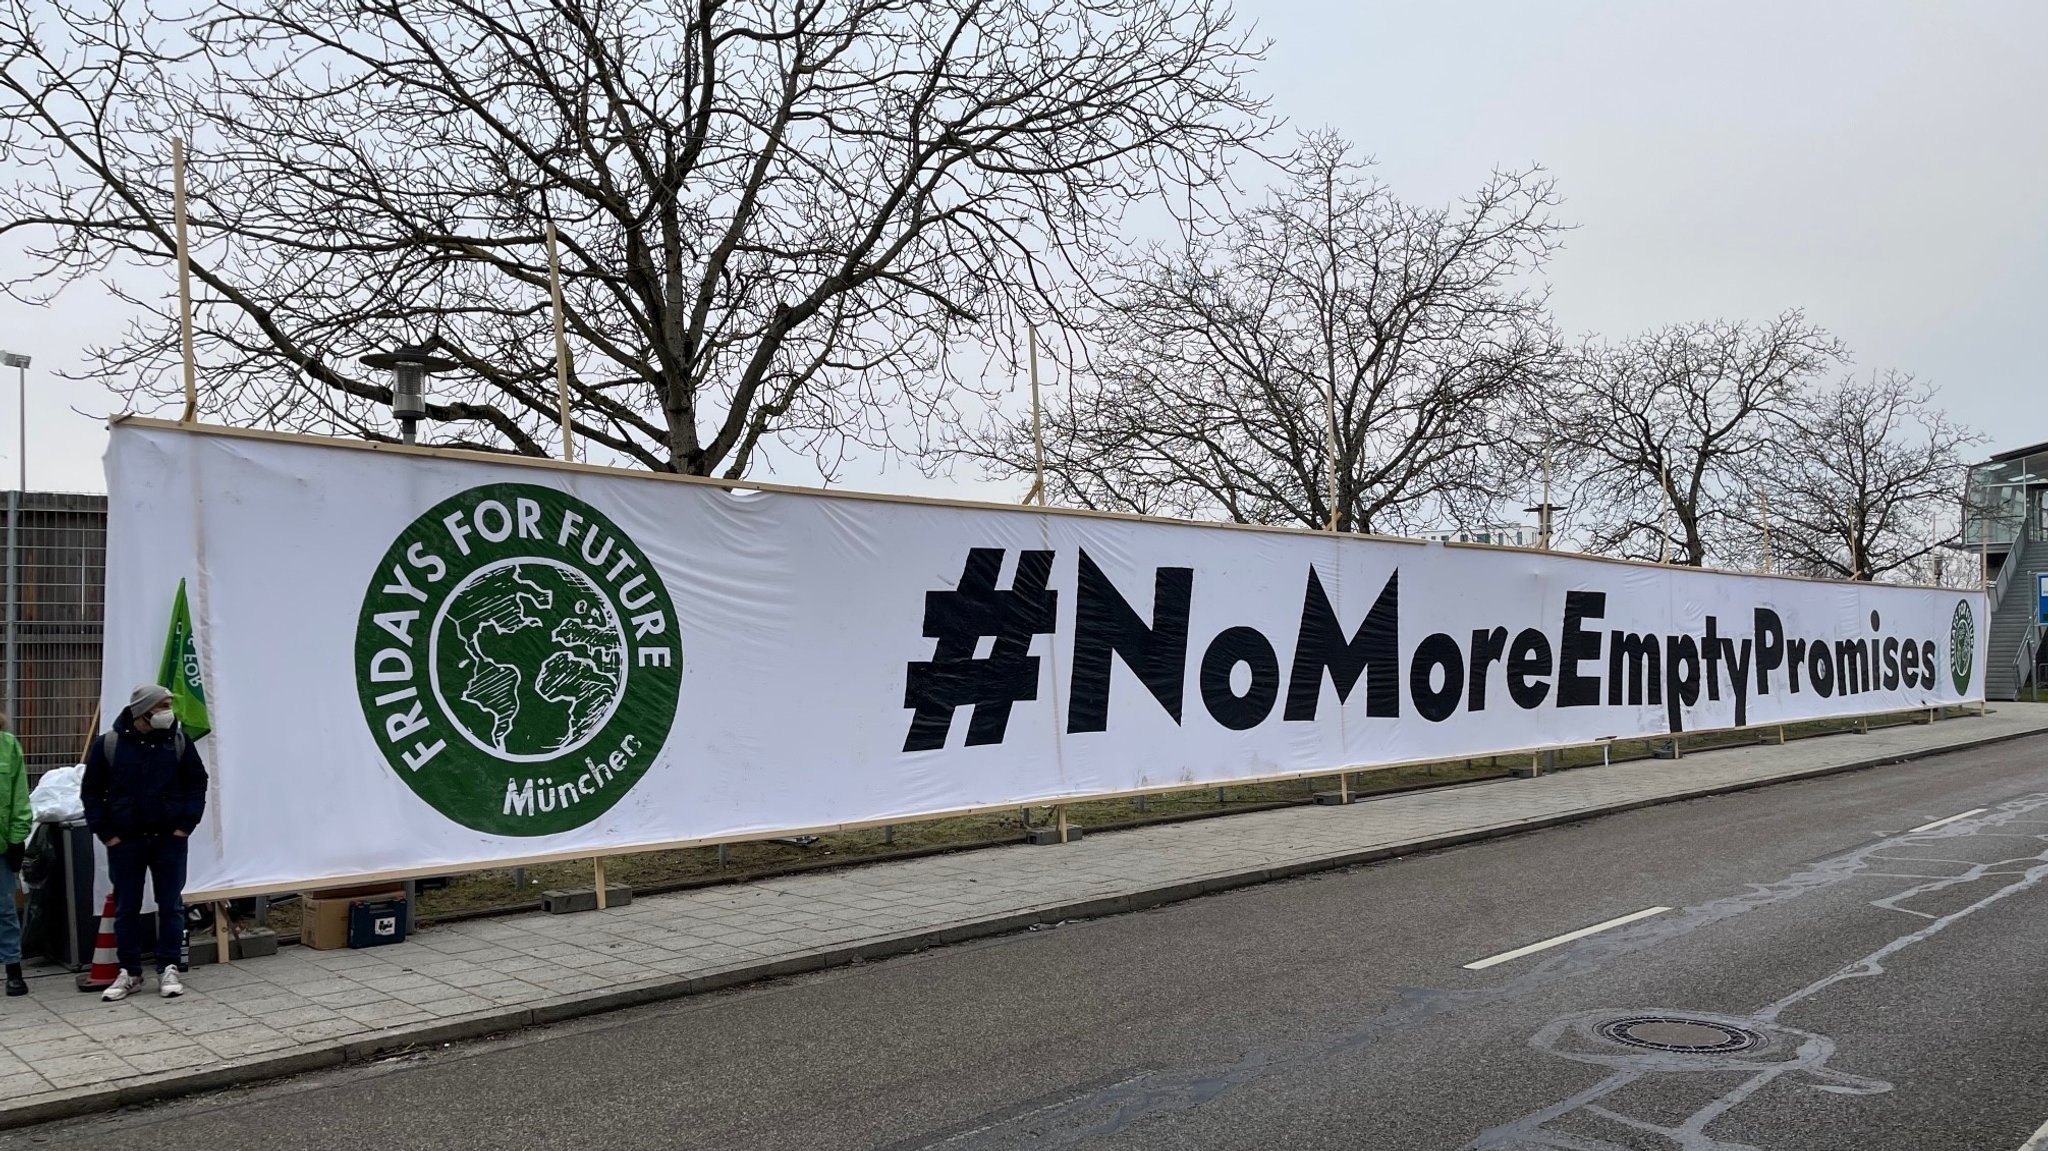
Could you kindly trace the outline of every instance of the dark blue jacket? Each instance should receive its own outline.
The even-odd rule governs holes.
[[[110,838],[193,831],[204,814],[208,777],[197,750],[180,730],[138,732],[125,708],[111,729],[119,735],[111,763],[105,753],[106,737],[95,739],[88,752],[82,786],[82,800],[89,828],[102,842]]]

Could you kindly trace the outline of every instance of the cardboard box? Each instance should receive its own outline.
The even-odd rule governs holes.
[[[404,897],[404,889],[385,885],[375,885],[366,887],[329,889],[324,891],[302,893],[300,899],[302,910],[300,941],[302,945],[315,949],[342,949],[348,947],[349,909],[352,902],[365,899],[399,899]]]

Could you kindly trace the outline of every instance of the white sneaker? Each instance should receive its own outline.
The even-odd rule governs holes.
[[[115,1002],[123,1000],[144,986],[144,977],[138,973],[130,973],[123,971],[117,978],[104,992],[102,998],[106,1002]]]
[[[163,970],[159,975],[160,993],[163,998],[173,998],[182,995],[184,990],[178,969],[174,967],[170,967]]]

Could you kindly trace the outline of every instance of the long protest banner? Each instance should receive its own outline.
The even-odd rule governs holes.
[[[114,715],[132,683],[158,670],[175,587],[186,579],[212,731],[213,796],[190,856],[194,898],[881,822],[1177,786],[1209,785],[1631,737],[1928,707],[1983,698],[1984,594],[1744,576],[1542,553],[840,494],[749,489],[635,473],[128,420],[111,431],[105,708]]]

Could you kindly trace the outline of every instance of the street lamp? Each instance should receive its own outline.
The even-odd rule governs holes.
[[[26,493],[26,408],[25,404],[26,384],[26,371],[31,362],[31,356],[10,352],[0,352],[0,366],[11,367],[18,369],[19,475],[19,489]]]
[[[434,350],[444,346],[437,335],[420,344],[404,344],[387,353],[374,353],[360,357],[359,362],[370,367],[390,370],[393,374],[391,406],[393,416],[401,425],[403,443],[416,443],[416,425],[426,414],[426,377],[458,367],[457,361],[435,356]]]

